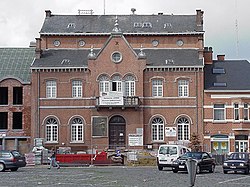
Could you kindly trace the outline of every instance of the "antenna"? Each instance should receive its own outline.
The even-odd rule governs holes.
[[[104,10],[104,16],[105,14],[105,0],[104,1],[104,8],[103,6]]]
[[[238,15],[237,8],[238,10],[237,4],[237,0],[235,0],[235,4],[236,14],[235,26],[236,36],[236,57],[239,58],[239,34],[238,29],[239,31],[238,24]]]

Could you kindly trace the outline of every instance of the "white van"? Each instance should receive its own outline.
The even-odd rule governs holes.
[[[190,149],[182,145],[165,144],[160,146],[158,150],[157,159],[157,165],[159,170],[163,170],[164,167],[170,167],[172,166],[172,162],[178,158],[180,156],[187,152],[190,152]]]

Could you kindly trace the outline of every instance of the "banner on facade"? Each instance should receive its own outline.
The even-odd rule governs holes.
[[[129,134],[128,136],[129,146],[143,146],[143,135],[141,134]]]
[[[106,105],[110,106],[115,105],[122,105],[124,104],[123,97],[123,93],[121,92],[114,92],[110,91],[112,92],[103,92],[101,96],[100,95],[99,105]]]
[[[176,127],[165,127],[165,136],[168,137],[176,137]]]

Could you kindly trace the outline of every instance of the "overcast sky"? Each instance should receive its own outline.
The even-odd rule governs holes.
[[[0,0],[0,47],[28,47],[30,42],[31,41],[35,41],[35,37],[39,37],[39,33],[45,17],[45,10],[51,10],[53,14],[78,14],[78,9],[87,10],[93,9],[95,15],[110,14],[116,15],[123,14],[131,14],[131,8],[136,8],[136,14],[156,14],[161,11],[165,14],[196,14],[196,10],[200,9],[204,11],[204,13],[205,46],[213,47],[214,57],[215,59],[217,54],[225,54],[227,59],[246,59],[250,61],[250,18],[249,14],[250,0]]]

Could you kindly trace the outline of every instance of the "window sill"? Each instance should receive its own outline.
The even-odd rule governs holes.
[[[84,143],[84,141],[71,141],[70,144],[80,144]]]
[[[45,144],[58,144],[58,141],[46,141]]]
[[[213,120],[213,124],[214,123],[226,124],[227,122],[224,120]]]

